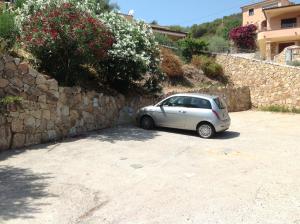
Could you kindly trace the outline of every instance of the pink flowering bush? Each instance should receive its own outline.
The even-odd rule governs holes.
[[[252,25],[242,26],[238,27],[231,30],[229,35],[231,40],[233,41],[235,45],[238,49],[247,50],[255,50],[256,48],[256,34],[257,28],[255,25],[251,24]]]
[[[52,75],[61,83],[68,85],[75,85],[78,77],[81,73],[82,65],[88,65],[92,66],[107,58],[109,50],[115,41],[112,34],[101,21],[94,18],[88,13],[80,10],[70,3],[64,3],[58,6],[49,6],[36,12],[32,15],[27,20],[22,23],[22,29],[21,40],[29,51],[37,58],[40,69]]]

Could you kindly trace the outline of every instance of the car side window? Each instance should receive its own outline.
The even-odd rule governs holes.
[[[177,98],[178,97],[172,97],[166,100],[162,103],[162,106],[173,106],[174,103]]]
[[[179,107],[185,107],[187,106],[189,102],[189,98],[187,97],[178,97],[174,103],[174,106]]]
[[[176,97],[172,97],[168,99],[162,103],[163,106],[176,107],[188,107],[188,106],[190,103],[190,99],[189,97],[177,96]]]
[[[209,101],[205,99],[193,97],[192,96],[189,107],[192,108],[207,109],[212,109],[212,107],[210,101]]]

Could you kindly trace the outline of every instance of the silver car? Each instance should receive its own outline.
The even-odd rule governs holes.
[[[153,106],[150,106],[140,109],[137,114],[137,121],[142,128],[147,129],[152,129],[156,126],[180,129],[193,130],[197,131],[200,137],[205,138],[211,138],[217,132],[222,132],[227,130],[230,126],[231,120],[228,113],[227,107],[224,101],[217,96],[213,96],[201,94],[176,94],[165,99]]]

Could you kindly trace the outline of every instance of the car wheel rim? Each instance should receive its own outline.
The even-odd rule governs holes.
[[[212,130],[210,126],[208,125],[201,125],[199,129],[200,136],[205,137],[209,137],[211,136]]]

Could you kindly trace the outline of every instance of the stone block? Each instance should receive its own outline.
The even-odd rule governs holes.
[[[49,79],[51,80],[47,80],[47,85],[49,86],[49,90],[59,91],[58,90],[58,82],[54,79]]]
[[[10,148],[11,144],[12,136],[11,128],[10,128],[9,124],[4,124],[6,125],[1,125],[0,132],[0,151],[2,150],[6,150]]]
[[[20,64],[21,60],[20,58],[14,58],[14,63],[18,66]]]
[[[41,119],[40,121],[40,125],[39,129],[42,131],[48,130],[47,129],[47,120],[45,119]]]
[[[25,93],[29,91],[30,87],[28,84],[24,84],[24,91]]]
[[[48,140],[52,141],[50,140],[56,140],[57,138],[57,134],[55,130],[49,130],[48,132],[47,130]]]
[[[77,120],[79,117],[79,115],[77,111],[75,110],[71,110],[70,113],[70,119],[73,120]]]
[[[19,88],[22,88],[23,86],[23,84],[22,80],[18,79],[20,78],[14,77],[8,81],[10,81],[10,83]]]
[[[4,89],[7,95],[18,96],[19,96],[22,91],[21,89],[16,86],[14,86],[10,84],[6,87],[4,88],[6,89]]]
[[[24,120],[20,119],[13,119],[11,124],[12,132],[15,133],[19,133],[24,131]]]
[[[4,97],[6,94],[4,90],[5,89],[1,89],[0,87],[0,97]]]
[[[7,54],[6,53],[3,57],[3,58],[5,62],[5,63],[14,62],[14,58],[11,56]]]
[[[43,110],[42,113],[42,118],[48,120],[52,119],[51,118],[51,115],[50,110]]]
[[[41,119],[42,112],[40,111],[42,110],[34,110],[29,113],[33,116],[33,117],[37,119]]]
[[[17,133],[13,135],[12,146],[12,148],[16,149],[17,148],[21,148],[25,146],[25,136],[26,138],[25,134],[21,133]]]
[[[27,115],[24,120],[25,129],[34,129],[36,125],[35,118],[33,116],[29,115]]]
[[[94,117],[91,113],[84,111],[83,110],[82,115],[83,119],[85,123],[93,123],[94,121]]]
[[[35,96],[36,98],[42,95],[43,94],[41,90],[37,88],[36,89],[33,85],[33,87],[29,87],[31,88],[27,91],[29,95]]]
[[[44,75],[40,74],[38,74],[36,78],[36,84],[39,85],[46,85],[47,80],[46,79]]]
[[[39,96],[38,97],[38,101],[39,103],[46,104],[47,100],[46,95],[41,95]]]
[[[14,62],[7,62],[4,67],[5,70],[12,70],[16,71],[17,69],[17,67]]]
[[[39,74],[36,70],[31,68],[30,66],[28,69],[28,73],[34,77],[36,78]]]
[[[42,142],[42,135],[40,133],[36,133],[34,134],[26,134],[25,141],[25,146],[27,146],[39,144]]]
[[[1,114],[0,115],[0,125],[1,127],[7,123],[7,121],[6,116],[5,116]]]
[[[61,111],[61,115],[64,116],[69,116],[70,114],[69,107],[67,106],[62,106]]]
[[[19,72],[21,75],[28,74],[29,70],[28,64],[26,63],[22,63],[20,64],[19,64],[18,68]]]
[[[47,99],[47,103],[49,104],[53,104],[51,105],[56,104],[57,104],[58,100],[59,100],[58,96],[55,95],[49,92],[46,92]]]
[[[39,90],[46,92],[49,90],[47,85],[45,84],[38,84],[37,87]]]
[[[5,79],[0,78],[0,88],[4,88],[8,86],[9,85],[9,81]]]
[[[35,85],[35,77],[34,77],[31,75],[27,73],[26,73],[21,77],[23,78],[23,82],[31,86]]]
[[[4,63],[0,58],[0,72],[4,70]]]
[[[54,122],[50,120],[50,121],[47,122],[47,130],[51,130],[55,128],[55,123]]]

